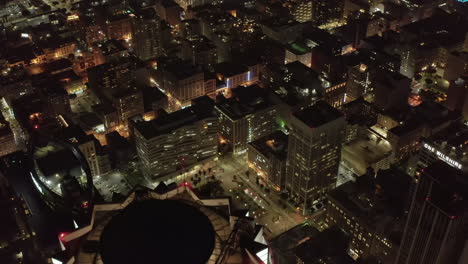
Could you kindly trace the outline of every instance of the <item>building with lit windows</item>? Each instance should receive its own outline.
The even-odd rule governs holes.
[[[207,97],[202,97],[194,99],[191,106],[169,114],[160,116],[152,121],[136,121],[133,125],[134,129],[135,141],[138,156],[142,163],[144,173],[148,176],[155,180],[162,181],[169,180],[163,177],[182,169],[214,156],[218,153],[217,148],[218,139],[217,134],[218,122],[213,110],[214,102]]]
[[[13,132],[11,129],[9,124],[5,119],[1,113],[0,114],[0,147],[1,145],[0,152],[0,157],[7,155],[14,152],[18,150],[15,140]]]
[[[461,117],[459,113],[450,111],[440,104],[434,103],[426,102],[416,107],[412,108],[405,113],[403,112],[393,112],[393,117],[389,118],[381,119],[381,122],[385,120],[389,127],[388,131],[383,132],[383,136],[391,143],[395,159],[398,161],[408,157],[410,154],[415,153],[421,148],[421,141],[428,139],[451,125],[452,122],[458,122]]]
[[[131,74],[131,70],[134,66],[133,62],[129,60],[122,60],[120,61],[103,64],[87,69],[88,82],[88,86],[92,89],[96,91],[115,90],[122,88],[124,89],[130,87],[132,80]]]
[[[225,63],[220,63],[213,66],[215,75],[222,84],[218,88],[219,90],[230,89],[240,86],[250,85],[259,81],[260,69],[259,63],[254,63],[250,64],[246,63],[237,63],[223,62]]]
[[[241,154],[246,152],[248,143],[270,134],[276,130],[276,121],[277,107],[270,100],[266,90],[256,85],[245,87],[238,87],[232,90],[232,96],[227,99],[225,98],[218,101],[215,107],[216,112],[219,122],[219,135],[221,143],[227,145],[234,154]]]
[[[161,22],[160,18],[156,15],[156,11],[152,8],[148,8],[142,10],[136,14],[136,20],[134,24],[134,28],[133,49],[134,53],[142,60],[147,60],[161,55],[162,51],[161,28]]]
[[[134,35],[133,27],[134,23],[135,15],[126,13],[128,14],[122,13],[124,14],[113,14],[108,16],[105,23],[106,28],[107,32],[106,33],[108,39],[123,40],[128,42],[129,44]]]
[[[271,134],[256,140],[248,144],[248,160],[249,166],[258,176],[265,186],[271,186],[278,191],[282,190],[285,185],[286,159],[287,155],[287,150],[288,136],[280,131],[276,131]]]
[[[140,115],[144,113],[144,109],[143,94],[141,90],[136,88],[128,88],[128,89],[115,92],[111,93],[111,97],[112,103],[116,110],[119,117],[119,119],[122,124],[127,124],[129,118],[134,117]]]
[[[292,63],[290,62],[298,61],[305,65],[309,67],[311,67],[312,63],[312,48],[305,44],[300,43],[298,42],[294,42],[286,47],[285,60],[285,64]]]
[[[290,1],[290,12],[296,21],[301,22],[305,22],[312,21],[313,16],[312,11],[313,1],[311,0],[297,0],[295,1]]]
[[[190,61],[194,64],[199,65],[207,65],[205,66],[213,65],[218,62],[217,55],[217,48],[212,41],[203,36],[195,36],[182,40],[182,55],[183,59]]]
[[[213,4],[214,2],[218,2],[215,0],[177,0],[173,1],[176,2],[179,6],[185,10],[190,6],[191,7],[195,7],[209,4]]]
[[[342,17],[344,6],[344,1],[328,0],[291,0],[287,2],[287,6],[292,17],[297,21],[301,23],[311,21],[319,25],[325,24],[330,21],[341,19]]]
[[[158,88],[165,92],[168,97],[169,103],[169,108],[173,110],[178,110],[182,107],[190,106],[191,100],[205,95],[205,84],[204,80],[205,75],[203,70],[197,65],[192,64],[192,63],[175,58],[162,58],[158,60],[157,71],[154,79]]]
[[[348,255],[347,250],[350,240],[349,235],[335,226],[324,230],[320,232],[307,222],[290,229],[272,239],[269,244],[272,252],[272,263],[279,264],[314,264],[318,263],[329,264],[358,264]]]
[[[461,164],[427,144],[426,148],[430,152],[434,151],[438,159],[427,167],[417,171],[412,187],[411,198],[411,204],[401,245],[395,264],[419,264],[466,263],[466,252],[467,248],[466,244],[467,234],[466,226],[467,218],[466,210],[468,206],[466,197],[468,196],[467,175]]]
[[[414,74],[426,69],[427,67],[431,66],[442,69],[446,67],[450,52],[463,50],[466,37],[466,31],[464,30],[468,25],[468,21],[465,16],[456,13],[456,12],[448,14],[443,11],[439,10],[432,16],[404,26],[400,30],[401,39],[404,40],[399,47],[399,53],[402,59],[401,69],[400,72],[404,75],[411,78]]]
[[[355,100],[360,97],[371,94],[373,92],[373,88],[371,85],[371,73],[368,69],[367,65],[361,64],[350,68],[348,71],[348,78],[346,86],[346,101],[350,102],[351,101]]]
[[[398,249],[399,241],[404,228],[404,221],[402,217],[406,208],[408,194],[411,178],[404,173],[396,170],[381,170],[375,178],[374,175],[366,174],[358,178],[355,182],[351,181],[344,184],[327,194],[328,201],[326,205],[326,217],[325,222],[330,226],[337,226],[350,236],[349,253],[354,259],[366,259],[370,257],[375,257],[383,263],[389,264],[393,263]]]
[[[335,189],[339,163],[341,159],[341,149],[344,141],[346,124],[343,114],[322,100],[315,103],[292,114],[290,121],[291,125],[288,143],[288,152],[286,174],[286,189],[295,200],[300,203],[304,214],[311,208],[313,202],[323,198],[327,191]]]
[[[347,123],[346,128],[346,137],[345,142],[348,143],[356,139],[360,138],[367,133],[368,128],[374,126],[377,122],[378,115],[376,110],[371,103],[367,102],[361,97],[356,100],[350,102],[343,105],[341,109],[345,115]]]
[[[340,0],[318,0],[313,2],[312,10],[313,16],[312,21],[317,25],[322,25],[331,22],[337,21],[341,19],[343,15],[344,9],[344,1]]]
[[[53,77],[46,74],[46,75],[38,77],[38,80],[33,81],[33,85],[37,90],[40,98],[44,106],[45,111],[44,112],[51,116],[56,117],[60,116],[67,117],[71,117],[72,112],[71,110],[70,99],[68,94],[63,86],[63,84],[53,78]]]
[[[143,93],[136,85],[141,77],[139,70],[141,69],[132,58],[120,58],[119,59],[110,63],[107,63],[88,69],[88,86],[106,103],[110,103],[117,113],[120,124],[127,125],[129,117],[130,118],[144,113]]]
[[[43,55],[39,56],[43,58],[47,61],[51,61],[59,59],[66,58],[71,54],[75,52],[77,48],[77,42],[75,38],[69,37],[64,38],[55,33],[52,33],[52,37],[42,39],[42,40],[37,42],[37,44],[41,50]],[[38,61],[43,61],[42,59]]]
[[[88,164],[91,171],[92,176],[94,177],[106,174],[111,170],[110,165],[110,161],[108,155],[102,149],[100,142],[92,135],[86,135],[84,131],[78,127],[74,126],[69,126],[64,129],[62,133],[63,138],[73,145],[77,147],[81,152],[85,158]]]

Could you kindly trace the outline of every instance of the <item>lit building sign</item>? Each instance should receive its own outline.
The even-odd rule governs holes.
[[[436,155],[439,159],[456,168],[461,169],[462,169],[462,165],[458,162],[449,157],[433,147],[426,143],[423,144],[424,148],[430,151]]]

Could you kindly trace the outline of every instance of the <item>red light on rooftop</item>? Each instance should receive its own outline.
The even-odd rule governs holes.
[[[426,197],[425,199],[426,201],[430,201],[430,197]]]
[[[456,216],[451,216],[450,219],[456,219]]]
[[[38,129],[40,127],[38,125],[34,125],[34,129]]]
[[[64,242],[64,239],[67,234],[66,232],[63,232],[59,234],[58,238],[63,242]]]
[[[180,187],[184,186],[189,188],[192,189],[192,187],[190,183],[186,181],[182,183],[178,186]]]

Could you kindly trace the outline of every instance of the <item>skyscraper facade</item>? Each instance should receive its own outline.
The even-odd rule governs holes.
[[[343,114],[323,101],[319,101],[314,104],[295,113],[291,117],[291,127],[288,145],[288,162],[286,172],[286,188],[289,192],[297,201],[302,203],[303,213],[311,206],[313,201],[321,198],[329,190],[335,188],[338,169],[341,156],[341,148],[344,140],[346,123]]]
[[[416,174],[412,196],[411,208],[408,217],[402,241],[395,264],[432,264],[461,263],[459,259],[463,250],[467,236],[466,224],[468,217],[466,213],[466,209],[468,204],[466,199],[468,191],[467,175],[461,171],[440,160],[421,170]]]

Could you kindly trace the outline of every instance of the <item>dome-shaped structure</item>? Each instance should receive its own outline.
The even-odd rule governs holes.
[[[70,142],[51,138],[47,136],[35,134],[32,139],[29,146],[30,171],[33,183],[44,198],[47,204],[55,210],[69,211],[78,221],[87,218],[91,212],[94,195],[94,190],[91,172],[88,163],[78,148]]]
[[[176,200],[163,200],[151,199],[142,201],[134,202],[112,218],[105,227],[101,235],[101,254],[104,264],[137,263],[144,263],[165,264],[169,263],[198,264],[204,264],[208,262],[215,246],[215,230],[209,218],[202,212],[192,205]]]

